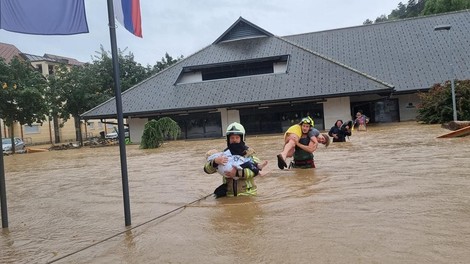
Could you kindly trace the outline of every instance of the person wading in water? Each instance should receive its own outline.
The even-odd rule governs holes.
[[[322,143],[327,147],[330,141],[328,134],[321,134],[317,129],[313,128],[313,119],[306,117],[300,121],[300,123],[292,126],[287,130],[284,136],[285,145],[282,152],[277,155],[278,162],[278,166],[281,170],[287,167],[286,158],[290,157],[294,157],[294,162],[290,165],[295,168],[303,167],[310,168],[314,168],[313,153],[318,148],[318,143]]]
[[[252,168],[248,167],[244,168],[238,168],[235,166],[229,170],[225,171],[225,175],[223,177],[223,184],[214,191],[215,197],[246,195],[257,195],[257,187],[254,181],[254,177],[258,175],[259,169]],[[227,148],[225,151],[229,150],[232,155],[239,155],[251,159],[255,164],[259,164],[260,161],[257,157],[253,156],[254,151],[245,145],[245,129],[241,124],[234,122],[228,126],[226,131],[227,143]],[[224,166],[229,160],[225,155],[220,155],[206,162],[204,167],[204,171],[209,174],[217,172],[218,166]]]

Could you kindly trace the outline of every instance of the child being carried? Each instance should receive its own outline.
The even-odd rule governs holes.
[[[223,156],[227,157],[228,161],[222,166],[219,165],[217,168],[218,173],[224,177],[226,171],[231,171],[233,167],[240,169],[248,168],[254,172],[261,176],[266,175],[261,170],[267,165],[268,161],[264,161],[260,163],[256,163],[250,156],[247,157],[239,155],[232,155],[229,149],[223,152],[219,152],[217,149],[213,149],[206,152],[207,161],[211,161],[218,157]]]

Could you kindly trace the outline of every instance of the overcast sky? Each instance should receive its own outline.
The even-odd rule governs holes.
[[[209,45],[228,29],[240,16],[275,35],[282,36],[362,25],[367,18],[373,20],[383,14],[387,15],[398,6],[399,0],[216,0],[170,0],[166,1],[148,0],[140,0],[142,17],[143,38],[135,37],[118,24],[116,31],[118,48],[131,52],[135,55],[135,60],[143,65],[152,65],[161,60],[166,52],[175,58],[181,55],[186,57]],[[0,30],[0,42],[13,44],[22,52],[41,56],[46,53],[74,58],[83,62],[90,62],[93,55],[103,46],[105,50],[110,51],[110,42],[106,0],[85,0],[89,33],[67,36],[42,36],[22,34]]]

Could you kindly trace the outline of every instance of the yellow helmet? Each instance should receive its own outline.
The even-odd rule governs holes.
[[[313,119],[312,119],[309,117],[306,117],[302,118],[299,124],[300,125],[304,124],[308,124],[312,127],[314,126],[314,122]]]

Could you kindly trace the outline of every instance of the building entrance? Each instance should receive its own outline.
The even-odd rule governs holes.
[[[368,117],[370,118],[370,122],[376,123],[380,123],[399,122],[399,116],[398,99],[383,99],[385,100],[380,100],[369,102],[362,102],[352,103],[351,105],[353,120],[356,113],[360,111]]]

